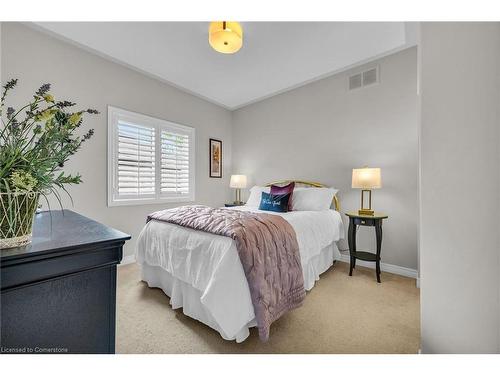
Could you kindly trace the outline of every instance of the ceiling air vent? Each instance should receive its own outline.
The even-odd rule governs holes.
[[[379,71],[378,66],[369,69],[365,71],[349,76],[349,90],[352,90],[371,85],[379,82]]]
[[[378,79],[377,68],[374,68],[363,72],[363,86],[366,86],[372,84],[377,83]]]
[[[356,89],[362,87],[362,74],[360,73],[349,77],[349,89],[351,90]]]

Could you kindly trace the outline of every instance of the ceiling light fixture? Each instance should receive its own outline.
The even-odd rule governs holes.
[[[240,24],[236,22],[216,21],[218,22],[211,22],[209,28],[209,43],[213,49],[220,53],[229,54],[235,53],[242,47],[243,39],[243,32]]]

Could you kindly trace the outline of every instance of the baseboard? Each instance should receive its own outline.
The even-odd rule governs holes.
[[[130,264],[135,263],[135,255],[128,255],[123,257],[121,263],[118,265],[121,266]]]
[[[417,270],[412,269],[395,265],[385,263],[381,262],[381,271],[387,272],[399,275],[416,279],[416,284],[418,289],[420,286],[420,280],[418,276]],[[127,255],[129,256],[124,256],[119,266],[135,263],[135,255]],[[356,264],[361,266],[370,268],[375,269],[375,262],[368,262],[357,260]],[[344,262],[349,263],[350,259],[349,255],[342,254],[338,260]]]
[[[399,266],[385,263],[381,262],[381,271],[387,272],[399,275],[412,278],[417,279],[418,275],[417,270]],[[355,264],[361,266],[375,269],[375,262],[366,262],[361,260],[357,260]],[[341,254],[339,260],[343,262],[350,263],[350,256],[346,254]]]
[[[417,288],[419,288],[420,280],[418,276],[417,270],[390,264],[381,262],[381,271],[387,272],[399,275],[416,279]],[[119,266],[127,265],[135,262],[135,255],[127,255],[129,256],[124,256]],[[357,260],[356,264],[365,267],[371,268],[375,268],[375,262],[368,262]],[[344,262],[349,263],[350,259],[349,255],[342,254],[338,260]]]

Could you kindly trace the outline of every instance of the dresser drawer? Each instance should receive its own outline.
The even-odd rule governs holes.
[[[122,260],[122,243],[116,245],[111,244],[92,247],[82,248],[75,252],[65,252],[61,254],[52,254],[45,256],[34,257],[28,260],[6,262],[2,262],[1,275],[1,287],[2,291],[36,282],[42,281],[56,277],[68,275],[76,272],[109,265],[116,265]]]
[[[97,268],[47,280],[43,282],[29,284],[19,288],[13,288],[2,292],[0,340],[4,349],[24,348],[25,353],[51,353],[47,349],[57,350],[52,352],[61,354],[72,353],[114,353],[115,343],[115,309],[116,265]]]

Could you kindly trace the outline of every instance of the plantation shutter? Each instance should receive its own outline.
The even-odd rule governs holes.
[[[161,129],[161,178],[160,187],[162,195],[171,196],[188,195],[192,188],[190,185],[190,140],[188,135],[173,131],[169,129]]]
[[[195,196],[195,128],[109,106],[108,107],[108,206],[150,204],[160,204],[168,202],[194,202]]]
[[[120,120],[118,121],[117,170],[117,191],[119,196],[147,197],[155,195],[155,127],[139,125]]]

